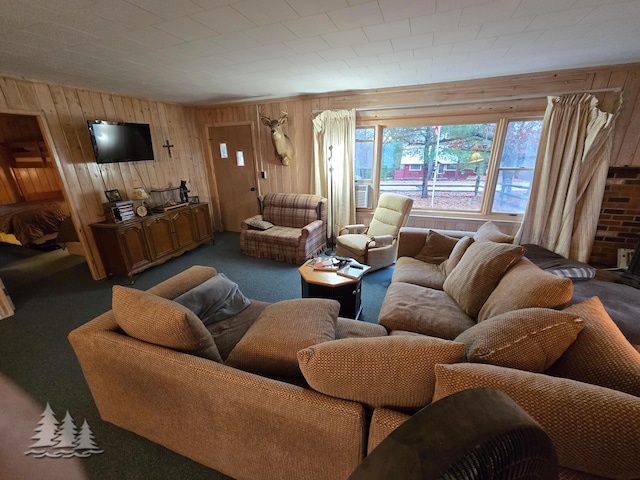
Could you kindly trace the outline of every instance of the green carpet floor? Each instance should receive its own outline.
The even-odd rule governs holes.
[[[191,479],[227,479],[227,477],[134,434],[101,420],[67,337],[69,331],[111,308],[111,287],[116,284],[129,285],[125,276],[94,281],[84,260],[61,250],[43,253],[13,251],[5,253],[0,245],[0,275],[16,307],[15,315],[0,321],[0,372],[14,381],[44,407],[48,401],[60,420],[68,409],[73,418],[86,418],[95,436],[95,441],[105,452],[81,460],[89,479]],[[301,284],[296,265],[244,256],[240,253],[238,233],[216,233],[216,244],[207,243],[194,250],[135,276],[135,288],[146,289],[196,264],[212,266],[238,284],[242,292],[249,298],[270,302],[301,297]],[[375,322],[393,270],[387,268],[366,275],[363,280],[363,320]],[[34,429],[39,420],[34,418]]]

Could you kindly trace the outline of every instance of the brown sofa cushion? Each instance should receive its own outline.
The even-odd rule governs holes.
[[[437,265],[418,260],[412,257],[401,257],[397,259],[392,276],[392,282],[403,282],[441,290],[446,277]]]
[[[335,339],[337,321],[340,305],[336,300],[309,298],[280,301],[268,306],[261,314],[230,353],[225,363],[230,366],[266,376],[301,376],[298,364],[297,352],[306,347]]]
[[[469,316],[475,318],[504,273],[522,257],[524,250],[521,246],[504,243],[497,243],[489,241],[475,242],[469,246],[459,263],[444,282],[443,288]]]
[[[381,325],[347,318],[338,317],[336,327],[335,339],[348,338],[365,338],[383,336],[387,336],[388,334],[387,330]]]
[[[438,363],[451,363],[459,361],[464,351],[464,345],[427,336],[391,336],[385,337],[344,339],[327,342],[298,351],[298,358],[303,375],[312,388],[322,393],[339,398],[361,402],[374,407],[418,408],[430,403],[434,386],[434,365]]]
[[[562,308],[572,299],[573,284],[570,279],[558,277],[539,268],[528,259],[523,257],[506,272],[488,298],[479,312],[477,320],[479,322],[506,312],[530,307],[553,308]]]
[[[468,316],[446,292],[401,282],[394,282],[388,288],[378,316],[378,323],[382,325],[388,330],[404,330],[446,339],[452,340],[465,330],[474,325],[475,321]]]
[[[113,287],[112,308],[115,319],[122,330],[130,336],[146,342],[170,348],[197,356],[221,362],[221,357],[211,335],[198,317],[189,309],[171,300],[163,298],[148,292],[116,285]]]
[[[426,263],[435,264],[439,264],[446,260],[457,243],[459,239],[445,235],[433,230],[429,230],[426,237],[424,246],[415,258]]]
[[[574,314],[566,313],[550,309],[536,308],[529,308],[505,313],[486,320],[470,328],[458,336],[455,341],[465,343],[465,360],[469,362],[485,363],[535,372],[543,372],[548,368],[560,357],[576,338],[583,327],[583,321]]]
[[[640,354],[626,339],[622,333],[607,313],[598,297],[593,298],[567,308],[562,311],[581,317],[584,322],[584,328],[576,340],[548,371],[550,374],[606,387],[624,392],[640,397]]]
[[[450,275],[454,268],[458,265],[464,254],[470,245],[474,242],[473,238],[468,236],[464,236],[458,241],[447,259],[442,262],[439,266],[439,268],[445,276]]]
[[[501,232],[499,228],[492,222],[488,221],[479,228],[474,235],[474,242],[482,242],[489,241],[499,243],[513,243],[514,237],[505,233]]]
[[[637,478],[640,471],[640,431],[637,420],[640,414],[640,399],[625,393],[567,379],[490,365],[460,363],[453,365],[439,365],[435,366],[436,384],[433,401],[463,390],[476,387],[487,387],[499,389],[508,395],[542,426],[552,439],[558,455],[560,466],[609,478]]]

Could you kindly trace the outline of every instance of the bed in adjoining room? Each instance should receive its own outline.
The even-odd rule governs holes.
[[[0,241],[28,247],[36,247],[54,241],[58,234],[61,224],[69,215],[64,201],[48,200],[40,200],[38,201],[22,202],[4,205],[0,205]]]

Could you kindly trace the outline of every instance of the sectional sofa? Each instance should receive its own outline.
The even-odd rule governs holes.
[[[465,239],[440,232],[428,241],[429,231],[407,230],[400,237],[398,262],[377,325],[338,317],[339,304],[328,299],[298,299],[271,304],[245,299],[235,284],[211,267],[195,266],[146,291],[114,286],[112,309],[70,333],[69,337],[102,418],[237,479],[345,479],[386,436],[424,406],[457,391],[479,386],[503,390],[546,430],[557,448],[562,478],[639,478],[640,468],[640,353],[627,342],[595,298],[561,311],[561,305],[571,294],[571,283],[542,272],[522,258],[522,248],[513,244],[490,224]]]

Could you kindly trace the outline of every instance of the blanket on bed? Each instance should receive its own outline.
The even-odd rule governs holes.
[[[63,203],[54,201],[37,201],[33,202],[26,202],[4,205],[0,205],[0,231],[14,235],[24,247],[45,235],[57,232],[61,223],[67,215],[63,211]]]

